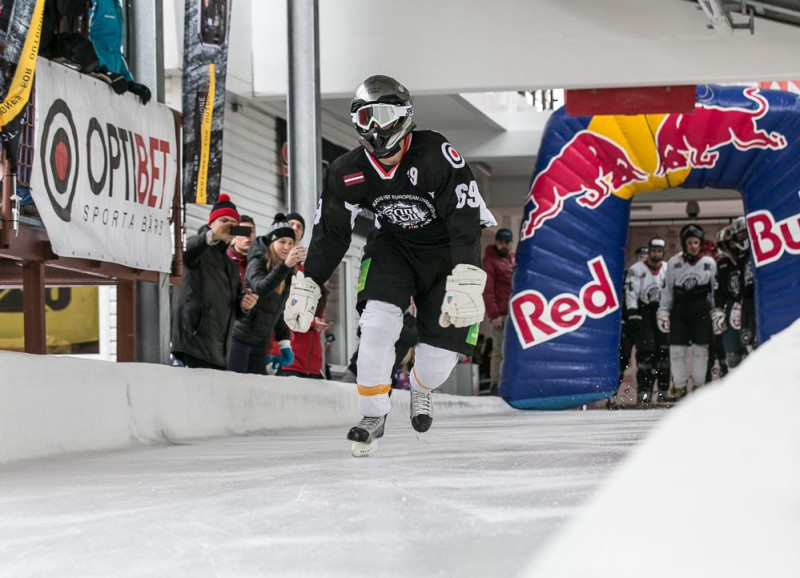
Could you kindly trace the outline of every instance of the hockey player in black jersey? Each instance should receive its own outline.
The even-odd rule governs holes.
[[[718,243],[719,253],[717,264],[717,288],[715,294],[715,303],[724,313],[722,340],[728,368],[732,369],[737,366],[748,352],[741,339],[742,321],[742,303],[744,279],[744,270],[748,258],[749,241],[745,217],[738,217],[730,226],[725,228],[721,238]]]
[[[472,355],[484,313],[483,292],[486,276],[481,268],[480,241],[482,227],[497,224],[486,207],[469,166],[442,134],[416,129],[412,119],[413,104],[408,90],[393,78],[380,75],[369,77],[356,89],[351,105],[351,117],[361,145],[335,160],[330,167],[315,218],[315,223],[303,274],[295,275],[284,318],[293,331],[308,331],[321,289],[349,249],[355,217],[364,208],[375,213],[376,228],[370,233],[361,263],[357,302],[360,318],[361,337],[357,365],[359,408],[364,419],[347,433],[355,456],[368,455],[376,448],[374,442],[383,435],[385,420],[390,408],[391,372],[395,354],[394,346],[403,326],[403,312],[414,298],[419,336],[415,364],[410,373],[411,426],[418,432],[426,432],[432,424],[432,391],[446,380],[461,354]]]

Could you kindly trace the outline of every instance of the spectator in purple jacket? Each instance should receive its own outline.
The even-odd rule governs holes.
[[[487,280],[483,295],[487,316],[491,322],[493,343],[490,367],[490,385],[492,394],[496,394],[500,378],[502,359],[504,328],[508,312],[508,305],[511,289],[512,276],[515,265],[515,256],[511,249],[513,234],[511,230],[504,228],[497,231],[494,243],[487,247],[483,261],[483,268],[487,275]]]

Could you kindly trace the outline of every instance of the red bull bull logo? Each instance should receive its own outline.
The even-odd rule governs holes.
[[[608,315],[619,308],[619,301],[606,265],[602,255],[587,262],[592,279],[581,288],[579,296],[563,293],[558,295],[549,300],[536,290],[526,290],[511,297],[509,307],[509,312],[521,346],[526,349],[579,329],[587,318],[599,319]]]
[[[732,144],[737,150],[766,149],[779,150],[785,148],[788,142],[785,136],[776,132],[768,133],[758,128],[756,121],[764,117],[768,110],[770,104],[755,86],[743,90],[743,95],[755,104],[757,108],[727,107],[697,103],[694,114],[672,114],[665,117],[656,133],[656,144],[659,162],[655,175],[663,176],[670,172],[693,168],[713,168],[718,161],[720,148]]]
[[[793,215],[781,221],[776,222],[771,212],[767,210],[760,210],[747,215],[747,224],[752,247],[752,253],[756,267],[760,267],[780,259],[785,252],[794,255],[800,255],[800,215]]]
[[[650,175],[634,163],[625,150],[615,142],[595,132],[585,130],[577,133],[536,177],[531,187],[528,199],[535,205],[522,225],[521,240],[529,238],[548,220],[557,216],[562,210],[566,199],[577,196],[576,202],[582,207],[595,209],[611,194],[634,182],[646,182]]]

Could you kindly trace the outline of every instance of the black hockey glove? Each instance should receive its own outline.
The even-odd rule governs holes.
[[[147,105],[151,98],[151,92],[146,85],[135,82],[129,82],[127,86],[127,90],[141,99],[143,105]]]
[[[637,308],[628,310],[625,326],[626,332],[631,339],[635,341],[638,340],[641,335],[643,322],[642,317]]]

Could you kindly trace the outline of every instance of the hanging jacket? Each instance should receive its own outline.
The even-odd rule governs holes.
[[[89,13],[89,37],[94,47],[100,66],[105,66],[108,70],[124,77],[127,82],[134,82],[122,51],[122,47],[125,39],[125,25],[123,0],[93,0]]]
[[[483,262],[483,269],[488,274],[483,295],[487,316],[490,320],[508,314],[508,304],[511,291],[512,276],[515,265],[515,253],[510,253],[504,258],[499,253],[493,244],[488,246],[485,252]]]

